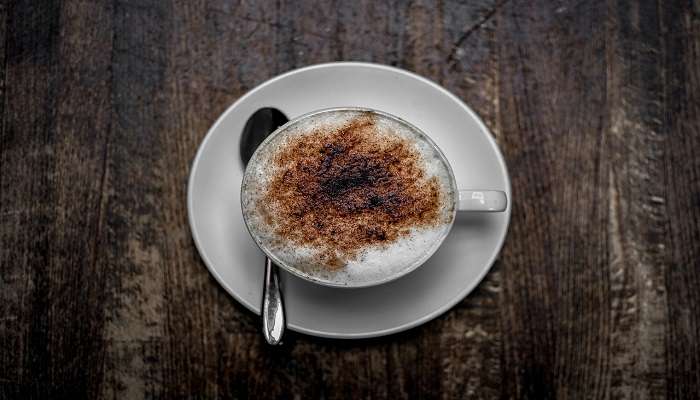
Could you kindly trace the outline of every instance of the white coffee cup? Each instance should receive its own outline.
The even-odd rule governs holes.
[[[273,132],[256,150],[246,168],[241,189],[241,196],[244,221],[252,238],[265,254],[281,268],[301,278],[318,284],[335,287],[354,288],[372,286],[388,282],[407,274],[416,269],[435,253],[447,236],[455,220],[455,212],[502,212],[506,210],[507,204],[507,198],[505,192],[496,190],[474,189],[464,189],[458,188],[454,174],[449,162],[441,151],[428,135],[413,125],[402,119],[385,112],[366,108],[350,107],[343,107],[320,110],[305,114],[290,121]],[[251,225],[251,207],[246,207],[244,203],[248,197],[249,193],[256,185],[255,175],[252,171],[258,170],[263,159],[262,155],[271,150],[271,143],[301,124],[324,113],[343,113],[341,112],[354,113],[362,112],[375,114],[380,117],[389,119],[412,131],[424,143],[428,144],[440,158],[448,173],[452,196],[451,216],[448,227],[439,236],[435,237],[421,257],[408,264],[379,275],[374,276],[370,279],[359,280],[348,279],[341,273],[326,274],[322,276],[299,268],[287,262],[277,253],[276,249],[269,245]],[[337,279],[332,277],[337,275]]]

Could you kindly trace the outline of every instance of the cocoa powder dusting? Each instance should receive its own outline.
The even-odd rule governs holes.
[[[409,233],[411,228],[429,227],[438,224],[440,219],[441,192],[439,183],[435,177],[427,178],[421,164],[420,156],[409,141],[398,136],[378,135],[372,115],[368,113],[357,118],[340,128],[318,128],[311,132],[291,139],[274,160],[279,169],[258,207],[268,213],[273,211],[277,235],[297,245],[309,245],[322,251],[320,263],[331,269],[342,267],[347,259],[354,257],[365,246],[388,244]]]

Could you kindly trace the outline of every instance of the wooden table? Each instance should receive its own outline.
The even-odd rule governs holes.
[[[546,398],[697,399],[700,394],[700,6],[698,0],[650,1],[375,1],[64,1],[8,0],[0,4],[0,398],[329,398]],[[360,341],[325,340],[289,333],[282,347],[268,347],[261,338],[258,318],[229,297],[208,273],[192,244],[185,205],[187,176],[197,146],[218,115],[249,89],[271,77],[294,68],[334,60],[364,60],[402,67],[437,81],[463,99],[485,119],[505,154],[512,178],[514,206],[510,230],[502,254],[484,282],[453,310],[426,325],[391,337]]]

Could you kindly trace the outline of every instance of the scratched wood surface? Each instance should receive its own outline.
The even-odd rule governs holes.
[[[0,399],[59,398],[310,398],[695,399],[700,398],[700,6],[697,0],[657,1],[551,1],[547,0],[405,1],[72,1],[7,0],[0,2]],[[512,177],[514,204],[511,228],[502,254],[484,282],[453,310],[424,326],[387,338],[346,342],[289,334],[281,348],[264,345],[257,318],[226,295],[209,275],[192,244],[186,217],[185,194],[190,161],[208,128],[228,105],[262,81],[296,67],[336,60],[372,61],[409,69],[443,84],[475,109],[489,125],[505,155]]]

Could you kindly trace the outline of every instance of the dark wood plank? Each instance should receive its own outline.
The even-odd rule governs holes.
[[[670,399],[700,398],[700,293],[700,190],[700,4],[696,2],[679,2],[660,9],[659,25],[663,35],[662,42],[663,50],[658,56],[664,71],[660,90],[663,107],[660,119],[662,143],[658,146],[663,155],[662,172],[657,182],[650,181],[652,187],[661,192],[667,224],[662,237],[651,237],[660,245],[654,251],[666,255],[663,266],[665,286],[657,290],[666,296],[666,311],[668,320],[665,349],[667,353],[666,374],[667,379],[666,392]]]
[[[32,378],[44,382],[50,378],[50,348],[52,330],[51,303],[48,299],[52,280],[61,270],[61,265],[52,268],[52,242],[59,229],[54,204],[56,193],[53,183],[55,158],[53,127],[56,111],[58,44],[58,7],[50,4],[35,14],[28,1],[9,4],[6,18],[4,118],[2,137],[2,179],[0,183],[0,202],[2,221],[2,258],[1,262],[3,285],[3,350],[3,392],[8,397],[32,394],[48,394],[48,385],[31,385]],[[58,345],[58,352],[64,349]]]
[[[4,109],[5,105],[6,81],[6,59],[7,37],[8,34],[7,25],[8,4],[2,3],[0,5],[0,130],[4,125],[5,112]]]
[[[662,18],[657,2],[641,2],[632,6],[624,2],[611,2],[606,55],[608,66],[607,76],[609,119],[607,123],[612,164],[609,174],[610,213],[608,223],[610,265],[611,313],[611,395],[629,398],[660,398],[666,394],[668,381],[665,368],[668,361],[666,335],[668,324],[665,273],[668,263],[665,240],[669,221],[665,203],[666,197],[663,181],[665,156],[663,147],[666,137],[662,123],[665,102],[663,90],[663,78],[666,68],[660,56],[664,51]]]
[[[605,379],[609,350],[609,304],[607,237],[608,200],[607,183],[609,161],[605,140],[606,91],[605,34],[606,7],[598,2],[561,4],[544,2],[510,2],[503,7],[498,28],[499,64],[498,82],[499,98],[498,117],[503,136],[502,145],[509,164],[513,188],[513,213],[508,240],[502,255],[503,292],[502,303],[502,324],[504,328],[503,395],[508,398],[574,398],[583,394],[593,399],[608,396]]]
[[[163,92],[168,50],[166,46],[170,28],[170,7],[168,3],[157,1],[120,1],[113,3],[112,16],[113,32],[111,58],[112,89],[111,129],[106,160],[105,199],[104,246],[98,261],[108,275],[105,290],[107,314],[103,334],[105,344],[104,373],[102,377],[101,396],[107,398],[161,398],[165,393],[164,382],[168,374],[178,372],[168,367],[174,361],[168,357],[166,333],[186,331],[177,320],[170,320],[165,304],[169,295],[166,284],[170,272],[169,265],[178,261],[166,257],[168,234],[171,225],[164,216],[172,205],[164,201],[163,194],[166,189],[166,150],[163,146],[167,114]]]
[[[16,360],[3,364],[9,384],[8,397],[62,397],[71,394],[80,397],[96,397],[102,366],[102,326],[104,307],[103,279],[105,270],[94,262],[101,245],[97,234],[101,231],[105,140],[109,130],[110,100],[109,85],[103,81],[109,75],[111,30],[109,23],[109,10],[99,6],[79,5],[73,2],[57,3],[15,2],[8,9],[8,38],[6,51],[7,81],[5,108],[7,118],[3,129],[1,203],[3,250],[2,257],[3,277],[8,280],[9,294],[5,289],[8,323],[3,329],[13,340],[6,342],[3,353],[17,355]]]

